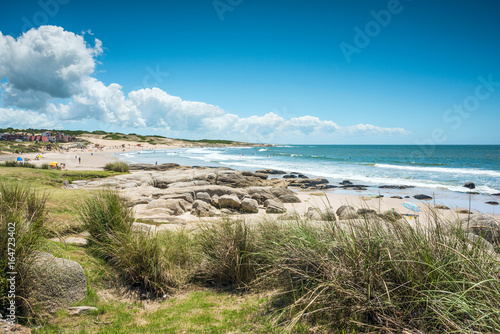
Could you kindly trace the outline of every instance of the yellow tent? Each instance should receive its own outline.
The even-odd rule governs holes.
[[[59,164],[58,162],[52,161],[54,162],[50,162],[49,165],[51,166],[55,166]]]
[[[42,158],[42,156],[41,155],[37,155],[36,158]]]

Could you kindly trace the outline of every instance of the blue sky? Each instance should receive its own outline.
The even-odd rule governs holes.
[[[263,1],[237,0],[119,1],[42,0],[4,3],[0,14],[0,30],[8,46],[0,51],[0,76],[4,85],[0,105],[0,127],[44,125],[70,129],[99,129],[190,138],[219,138],[281,143],[364,144],[500,144],[497,126],[500,122],[500,4],[495,1],[432,1],[428,0],[352,1]],[[52,37],[51,42],[37,44],[35,56],[15,56],[31,43],[19,39],[32,27],[30,41]],[[21,69],[20,58],[26,63],[39,56],[34,69],[50,61],[47,72]],[[53,74],[62,68],[71,68],[75,71],[63,80]],[[38,77],[54,89],[31,84]],[[82,36],[87,44],[78,45],[77,36]],[[64,59],[65,45],[72,55]],[[54,59],[42,58],[54,51]],[[346,56],[346,47],[356,51]],[[47,29],[46,24],[60,29]]]

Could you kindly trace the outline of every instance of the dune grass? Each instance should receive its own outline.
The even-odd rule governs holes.
[[[78,214],[85,230],[89,231],[88,244],[89,250],[96,256],[105,260],[127,284],[141,287],[146,292],[155,295],[163,295],[182,285],[186,279],[185,268],[189,267],[193,258],[188,254],[190,239],[187,235],[180,232],[175,234],[167,232],[159,234],[136,231],[131,228],[134,221],[131,207],[127,201],[114,190],[101,190],[86,197],[77,207]]]
[[[104,170],[107,171],[111,171],[123,173],[128,173],[129,171],[129,165],[123,162],[111,162],[113,163],[108,163],[104,166]]]
[[[0,187],[0,306],[0,313],[4,315],[8,314],[9,299],[7,298],[14,290],[16,298],[10,298],[15,301],[17,319],[25,319],[32,314],[30,294],[28,290],[32,282],[27,278],[31,263],[35,260],[37,252],[44,247],[46,233],[47,211],[45,206],[47,199],[47,194],[38,192],[18,184],[1,182]],[[15,289],[11,291],[6,280],[14,278]]]

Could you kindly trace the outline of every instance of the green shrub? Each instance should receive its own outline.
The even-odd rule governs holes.
[[[50,165],[47,163],[43,163],[40,168],[43,169],[50,169]]]
[[[186,258],[177,264],[170,259],[180,255],[172,255],[166,256],[167,251],[179,254],[176,249],[172,249],[172,245],[180,245],[177,243],[168,244],[168,240],[175,240],[169,235],[159,235],[132,230],[133,217],[131,206],[116,192],[109,190],[102,190],[87,197],[77,208],[80,218],[90,235],[87,239],[90,251],[107,262],[124,282],[131,285],[137,285],[155,294],[159,295],[167,293],[172,289],[180,285],[187,276],[183,276],[179,271],[184,265]]]
[[[0,164],[1,167],[19,167],[20,163],[16,161],[5,161],[4,163]]]
[[[198,233],[196,233],[195,238],[204,262],[199,275],[207,281],[218,285],[227,286],[234,286],[240,288],[245,287],[252,282],[255,278],[262,259],[258,252],[256,235],[244,221],[238,221],[223,220],[223,221],[203,226]]]
[[[129,172],[129,165],[123,162],[114,162],[112,163],[108,163],[104,166],[104,170],[108,171],[112,171],[124,173]]]
[[[102,245],[108,244],[114,242],[117,236],[121,234],[128,235],[131,233],[131,227],[134,219],[131,206],[115,191],[109,190],[101,190],[84,198],[82,202],[75,208],[77,210],[79,218],[90,235],[88,239],[89,246],[93,251],[98,253],[101,257],[106,258],[113,254],[107,254],[102,252]]]

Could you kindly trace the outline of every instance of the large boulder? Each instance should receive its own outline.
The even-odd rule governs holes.
[[[275,194],[274,196],[270,188],[262,187],[250,187],[246,189],[248,194],[253,199],[257,200],[259,204],[263,204],[266,200],[275,198]]]
[[[358,215],[354,207],[346,205],[343,205],[337,209],[336,213],[340,220],[341,219],[354,219],[358,218]]]
[[[39,252],[31,266],[26,281],[32,282],[29,287],[29,300],[34,308],[40,308],[47,312],[53,313],[61,308],[65,308],[73,304],[86,298],[87,294],[87,287],[85,274],[81,265],[74,261],[61,258],[57,258],[50,254],[43,252]]]
[[[218,198],[218,204],[220,208],[224,208],[237,209],[241,208],[241,202],[237,196],[235,195],[223,195]]]
[[[258,213],[259,211],[258,203],[257,200],[249,198],[244,198],[241,202],[241,209],[246,212],[253,213]]]
[[[366,208],[361,208],[357,210],[357,214],[363,216],[365,216],[376,215],[376,211],[372,209]]]
[[[190,203],[182,199],[158,199],[154,200],[147,204],[146,209],[164,209],[172,215],[180,215],[191,209]]]
[[[197,192],[196,195],[196,199],[199,200],[209,203],[211,202],[211,197],[208,193],[204,192]]]
[[[293,194],[288,194],[290,195],[282,195],[278,197],[279,200],[284,203],[301,203],[301,201],[298,197]]]
[[[284,213],[286,212],[286,208],[284,207],[283,203],[278,200],[270,199],[269,199],[264,202],[264,206],[266,207],[266,213],[275,214],[279,214]]]
[[[335,211],[332,207],[328,207],[322,210],[317,208],[309,207],[306,212],[305,215],[306,218],[311,220],[330,221],[335,221],[336,219]]]
[[[287,188],[271,188],[270,190],[272,194],[276,197],[279,197],[285,195],[294,195],[295,193],[291,190]]]
[[[216,209],[211,205],[204,201],[200,200],[195,200],[192,206],[191,214],[195,215],[199,217],[208,217],[215,216],[216,214]]]
[[[379,214],[378,215],[382,220],[391,222],[395,222],[403,217],[402,216],[402,215],[395,211],[389,210]]]

